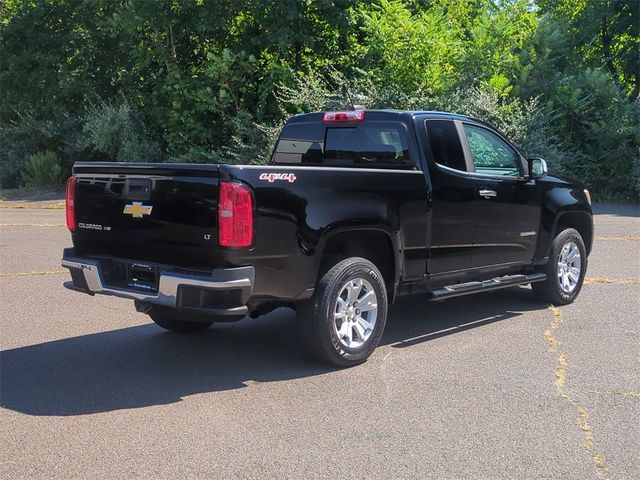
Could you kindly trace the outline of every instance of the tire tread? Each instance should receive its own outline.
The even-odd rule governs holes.
[[[535,296],[541,300],[556,306],[566,305],[572,303],[578,295],[582,287],[583,282],[587,267],[587,257],[583,239],[578,231],[572,228],[568,228],[563,230],[554,238],[548,262],[542,267],[541,271],[547,275],[547,279],[542,282],[537,282],[532,284],[532,290]],[[578,284],[573,292],[568,297],[564,297],[561,293],[558,283],[556,270],[557,258],[562,247],[571,238],[576,242],[580,251],[581,259],[581,270]]]
[[[311,299],[298,306],[298,319],[303,342],[308,352],[317,359],[340,366],[351,366],[364,362],[375,348],[379,340],[374,338],[374,343],[369,344],[367,353],[361,358],[347,358],[337,353],[325,331],[326,327],[326,313],[323,306],[327,305],[331,297],[334,293],[333,289],[337,283],[337,279],[350,269],[356,269],[362,266],[370,269],[379,280],[382,292],[384,308],[379,309],[379,316],[376,322],[382,322],[382,329],[386,320],[386,312],[387,300],[383,277],[373,263],[366,259],[359,257],[351,257],[339,261],[324,274],[317,284],[314,295]],[[373,332],[380,338],[381,331]]]

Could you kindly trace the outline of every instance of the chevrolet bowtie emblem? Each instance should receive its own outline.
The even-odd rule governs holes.
[[[124,207],[123,213],[126,214],[132,215],[133,218],[143,218],[144,215],[150,215],[152,211],[153,206],[146,206],[139,202],[133,202],[133,203]]]

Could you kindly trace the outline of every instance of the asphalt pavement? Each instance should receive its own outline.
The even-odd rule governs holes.
[[[90,297],[63,289],[67,274],[59,264],[62,248],[71,244],[63,213],[57,202],[0,202],[0,477],[4,479],[184,478],[517,479],[636,479],[640,470],[640,207],[606,204],[595,206],[596,239],[582,293],[574,304],[556,309],[535,300],[529,288],[519,287],[432,304],[419,297],[403,298],[392,307],[382,344],[366,364],[342,371],[307,359],[297,337],[293,313],[282,308],[258,319],[216,326],[201,336],[182,336],[165,332],[135,310],[131,301],[102,296]]]

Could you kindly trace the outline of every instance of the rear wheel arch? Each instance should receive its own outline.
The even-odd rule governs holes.
[[[334,265],[342,259],[352,257],[359,257],[367,259],[377,267],[384,279],[391,302],[395,295],[400,276],[400,260],[397,247],[397,242],[391,234],[382,228],[365,228],[363,229],[343,229],[333,232],[325,239],[323,247],[317,275],[318,280]]]

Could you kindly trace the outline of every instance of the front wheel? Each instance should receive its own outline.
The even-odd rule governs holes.
[[[321,359],[338,366],[352,366],[364,362],[372,353],[379,343],[385,326],[387,314],[387,295],[384,279],[374,264],[363,258],[353,257],[341,261],[331,268],[318,282],[313,298],[298,307],[298,314],[303,340],[312,354]]]
[[[557,305],[564,305],[572,303],[578,295],[582,286],[587,266],[587,256],[583,240],[579,232],[570,228],[559,233],[554,240],[548,262],[543,268],[542,272],[548,276],[545,281],[532,284],[532,289],[535,295],[542,300]]]

